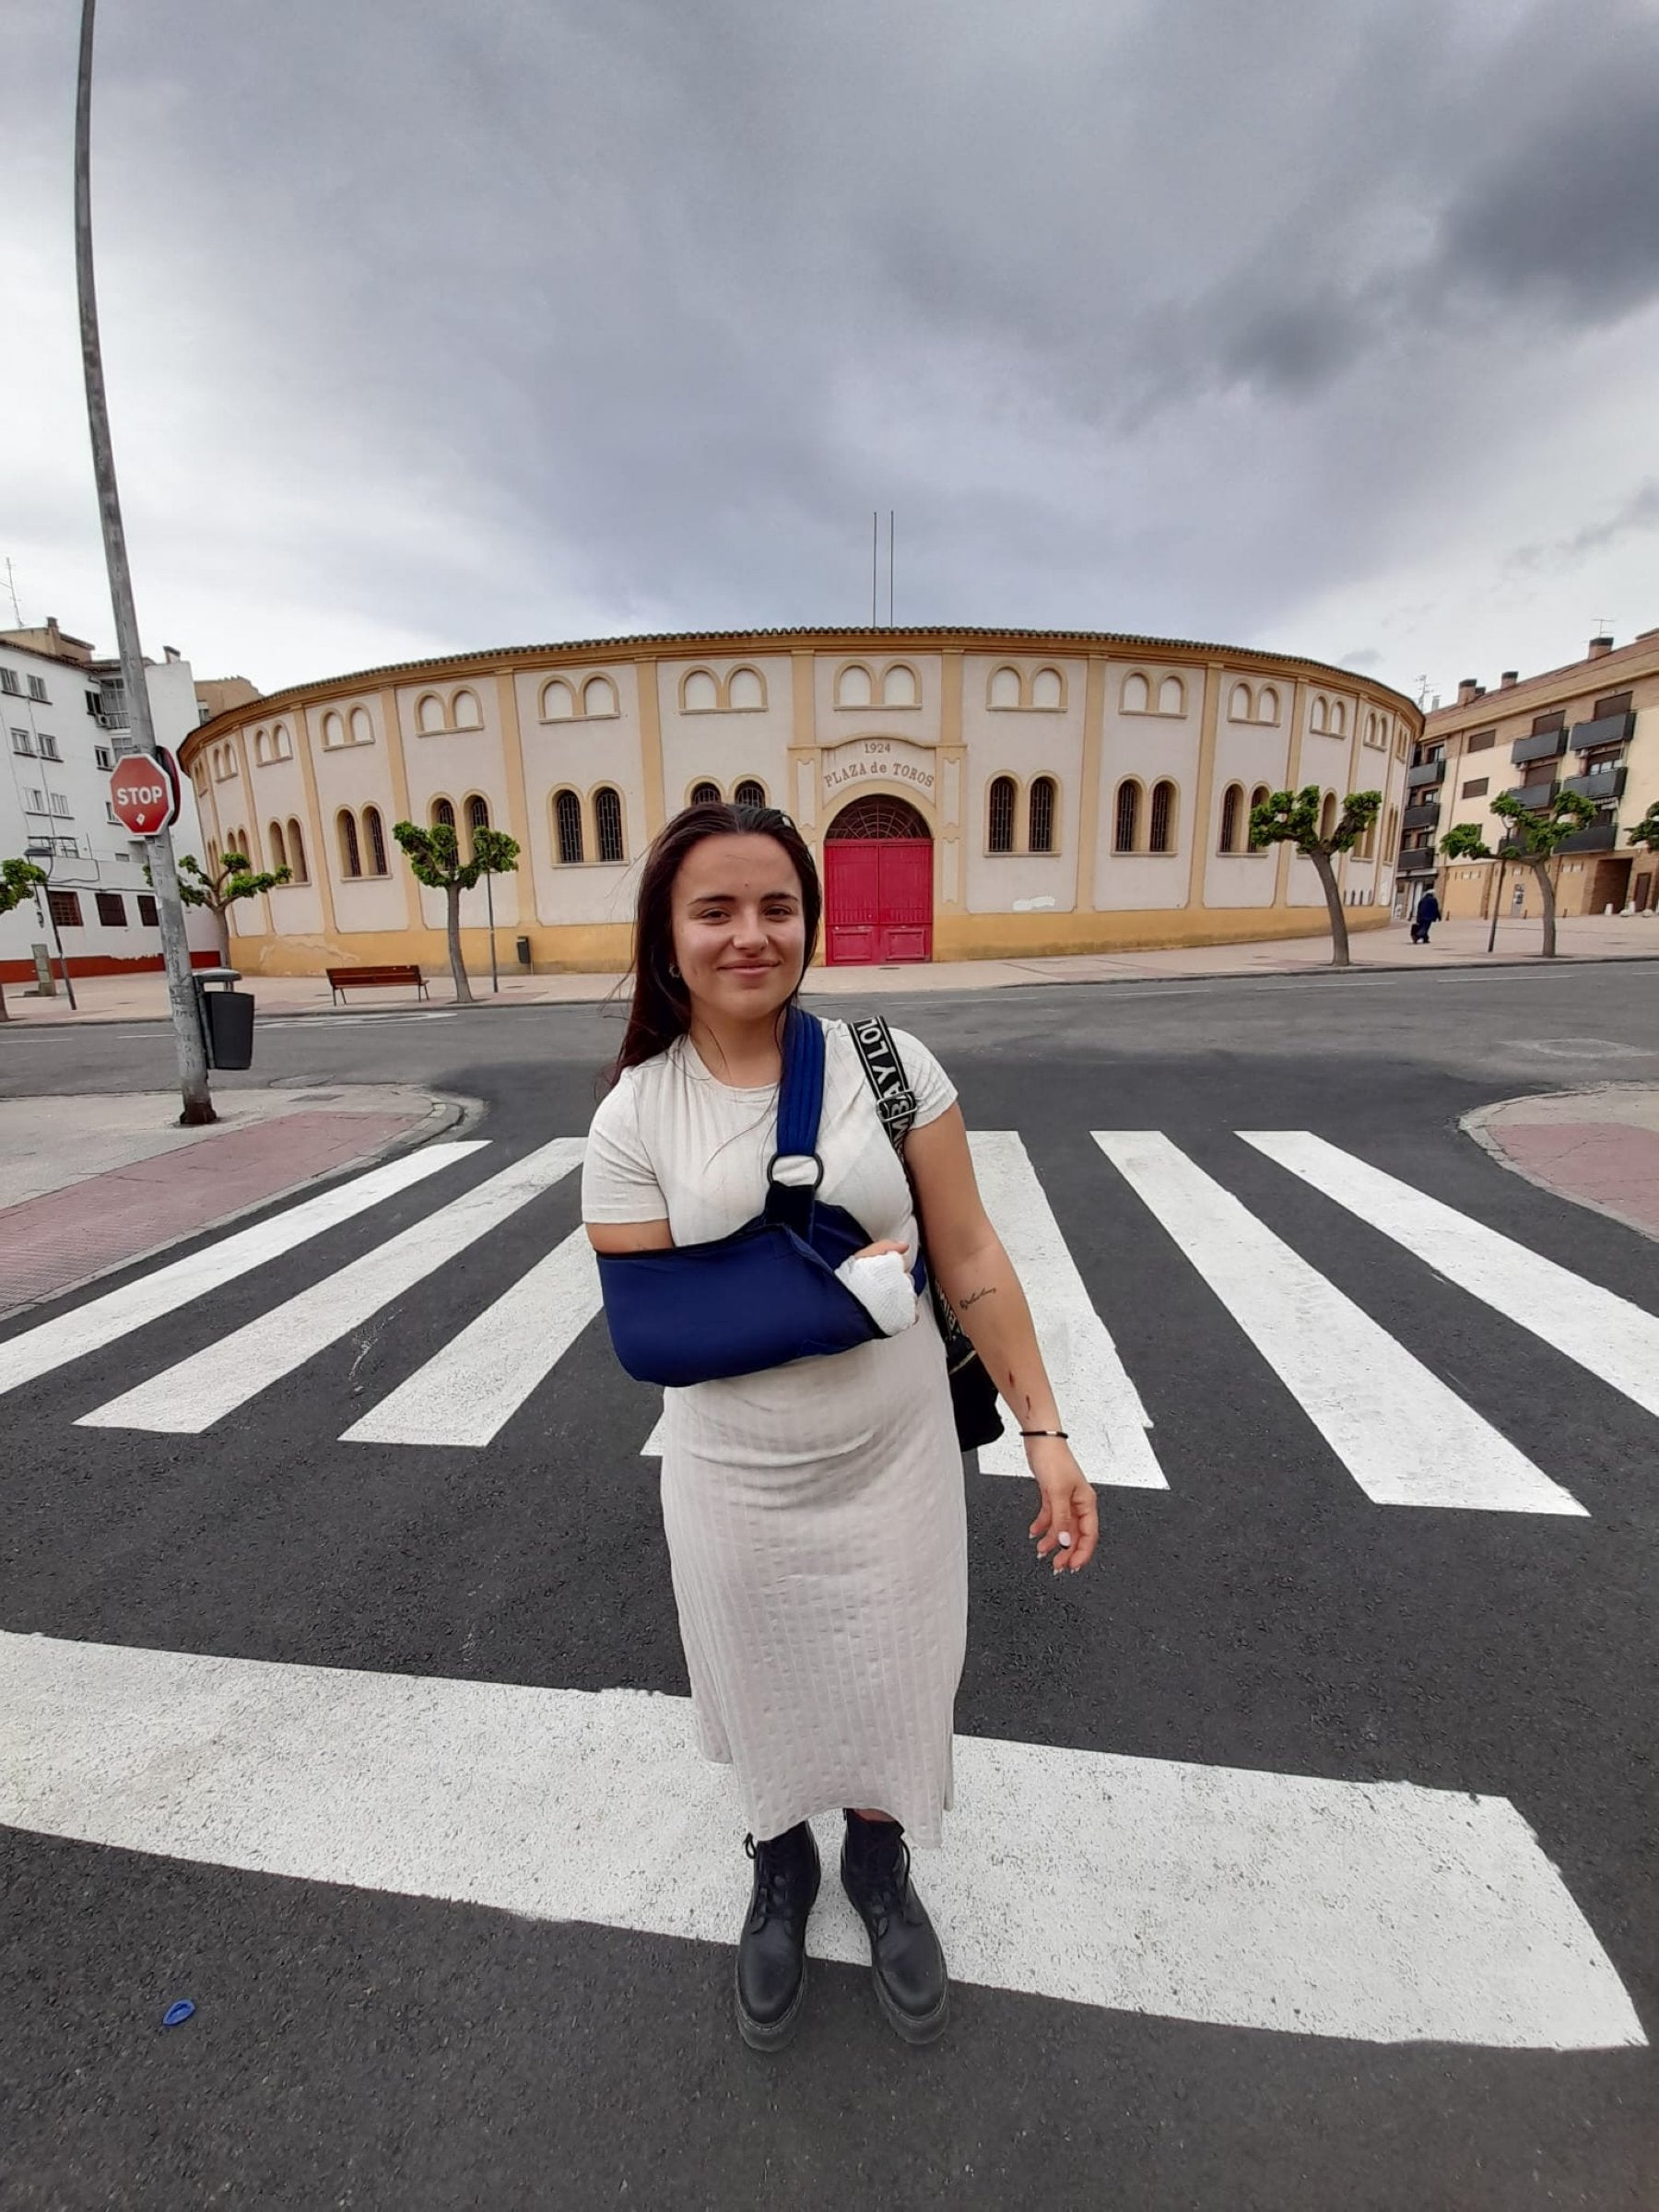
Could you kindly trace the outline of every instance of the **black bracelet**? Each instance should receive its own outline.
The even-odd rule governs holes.
[[[1021,1438],[1051,1437],[1068,1441],[1068,1432],[1062,1430],[1031,1430],[1022,1429],[1018,1432]]]

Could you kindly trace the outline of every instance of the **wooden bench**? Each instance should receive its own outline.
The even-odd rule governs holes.
[[[414,964],[386,964],[376,966],[357,966],[342,968],[329,968],[325,971],[335,1004],[339,1002],[341,993],[353,988],[385,988],[406,984],[414,985],[422,1000],[429,996],[420,968]]]

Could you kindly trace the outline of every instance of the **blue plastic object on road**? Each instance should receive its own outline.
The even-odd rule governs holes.
[[[196,2008],[192,2000],[181,2000],[171,2006],[163,2015],[162,2021],[163,2028],[171,2028],[181,2024],[193,2016]]]

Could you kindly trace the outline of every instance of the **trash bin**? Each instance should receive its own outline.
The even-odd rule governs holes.
[[[194,977],[209,1065],[218,1070],[241,1070],[252,1065],[254,1004],[253,994],[239,992],[229,987],[241,979],[238,971],[224,968],[197,971]],[[217,982],[222,988],[210,993],[206,986]]]
[[[531,967],[531,949],[530,939],[527,935],[522,935],[516,937],[516,956],[520,965],[527,969]]]

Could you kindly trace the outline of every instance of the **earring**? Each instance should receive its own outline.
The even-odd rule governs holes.
[[[677,981],[681,980],[680,971],[676,964],[671,962],[668,968],[668,973],[671,979]]]

